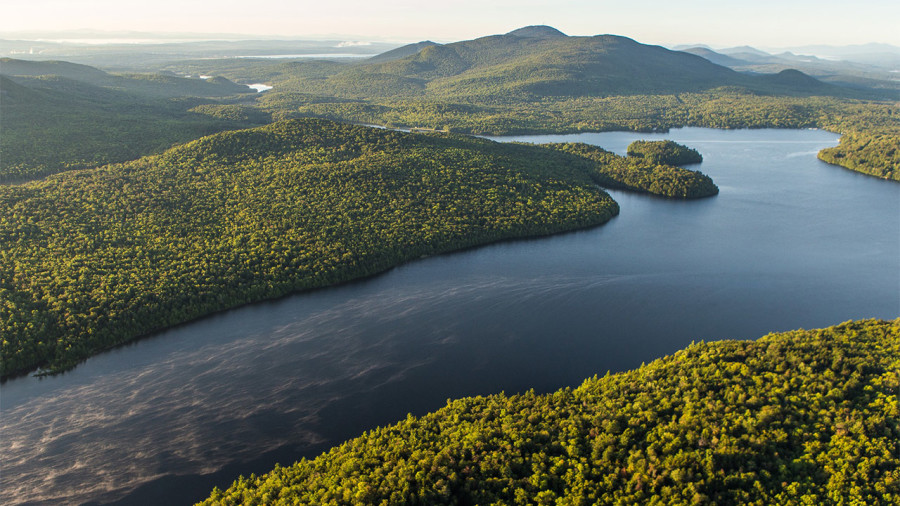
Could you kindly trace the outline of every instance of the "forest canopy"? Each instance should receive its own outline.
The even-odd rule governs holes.
[[[631,143],[627,148],[627,155],[630,157],[641,158],[652,163],[679,166],[698,163],[702,163],[702,155],[696,150],[669,140],[655,141],[645,141],[639,140]]]
[[[202,505],[361,504],[865,504],[897,504],[900,500],[900,321],[865,320],[817,330],[800,330],[768,335],[756,341],[723,341],[697,344],[632,371],[588,379],[580,386],[538,396],[533,391],[514,395],[497,394],[448,401],[446,407],[421,417],[410,416],[394,425],[373,429],[315,458],[236,480],[226,491],[216,489]]]
[[[66,369],[87,356],[136,337],[227,308],[374,274],[415,258],[509,238],[543,235],[604,223],[619,212],[617,204],[597,186],[598,182],[680,198],[711,195],[718,191],[706,175],[673,167],[633,165],[625,158],[593,148],[571,149],[500,143],[455,134],[416,134],[308,119],[282,122],[254,129],[216,134],[169,150],[160,155],[91,170],[72,171],[27,184],[0,187],[0,305],[2,375],[20,373],[42,366],[55,371]]]

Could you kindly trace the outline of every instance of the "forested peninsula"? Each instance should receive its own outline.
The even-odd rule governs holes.
[[[91,170],[71,171],[27,184],[0,186],[0,286],[3,377],[43,367],[48,371],[63,371],[92,354],[151,332],[235,306],[372,275],[411,259],[505,239],[542,235],[602,224],[618,213],[618,205],[597,185],[622,180],[622,186],[678,198],[708,196],[719,191],[706,175],[676,167],[652,166],[591,147],[551,149],[527,144],[508,144],[454,134],[417,134],[307,119],[280,122],[254,129],[216,134],[169,150],[160,155]]]
[[[660,156],[655,158],[629,148],[628,157],[621,157],[596,146],[582,143],[570,143],[544,144],[545,147],[573,154],[596,162],[590,173],[594,180],[603,187],[646,193],[673,198],[698,198],[718,194],[718,188],[709,177],[698,172],[675,166],[686,163],[692,163],[700,154],[694,150],[670,141],[662,141],[673,144],[664,148],[676,151],[680,156]],[[637,141],[630,146],[640,143],[644,146],[654,146],[656,141]],[[654,148],[647,147],[648,152]],[[692,153],[687,156],[681,153]]]
[[[227,491],[215,490],[202,505],[361,504],[795,504],[897,504],[900,500],[900,321],[866,320],[815,330],[800,330],[767,335],[755,341],[702,342],[632,371],[588,379],[580,387],[546,394],[493,395],[448,401],[445,408],[421,417],[410,416],[392,426],[376,428],[315,458],[276,468],[263,476],[240,477]]]

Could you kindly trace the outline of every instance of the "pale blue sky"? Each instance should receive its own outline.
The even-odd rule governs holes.
[[[628,36],[642,42],[667,45],[702,42],[715,46],[748,45],[775,47],[811,44],[850,44],[878,42],[900,45],[900,0],[818,0],[757,0],[747,1],[677,0],[613,1],[561,0],[557,1],[507,0],[413,0],[379,1],[369,0],[266,1],[230,0],[155,0],[137,3],[124,0],[11,0],[5,4],[0,22],[0,38],[17,31],[92,29],[161,32],[231,33],[309,37],[334,35],[343,38],[364,38],[407,42],[428,39],[445,42],[504,32],[530,24],[549,24],[571,35],[615,34]]]

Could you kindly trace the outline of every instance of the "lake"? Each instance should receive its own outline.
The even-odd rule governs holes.
[[[664,134],[612,133],[516,137],[529,142],[574,141],[594,143],[624,155],[626,144],[637,139],[671,139],[700,150],[705,162],[693,167],[710,175],[720,187],[719,196],[695,201],[676,201],[613,191],[622,213],[604,226],[546,238],[506,242],[413,262],[373,278],[221,313],[92,358],[69,373],[52,378],[18,378],[2,385],[0,503],[184,503],[204,498],[215,484],[223,488],[241,473],[264,472],[275,464],[312,456],[367,429],[444,406],[447,398],[499,392],[546,391],[579,384],[587,376],[631,369],[699,340],[752,339],[773,331],[829,326],[851,319],[900,317],[900,185],[824,164],[814,157],[819,149],[837,144],[838,135],[818,130],[718,130],[687,128]]]

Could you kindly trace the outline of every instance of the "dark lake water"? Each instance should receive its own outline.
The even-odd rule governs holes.
[[[661,135],[611,133],[517,138],[537,142],[572,140],[594,143],[621,154],[632,139],[669,138],[698,149],[706,160],[696,168],[712,176],[722,191],[717,197],[684,203],[613,191],[621,216],[598,228],[541,239],[508,242],[413,262],[371,279],[222,313],[96,357],[63,376],[43,379],[21,378],[2,385],[0,504],[116,502],[123,504],[186,503],[205,497],[213,485],[226,486],[240,473],[263,472],[275,465],[310,456],[370,428],[441,407],[449,397],[574,386],[590,375],[629,369],[686,346],[693,340],[752,339],[772,331],[829,326],[849,319],[900,316],[900,186],[818,162],[814,153],[837,142],[837,135],[821,131],[761,130],[724,131],[688,128]]]

